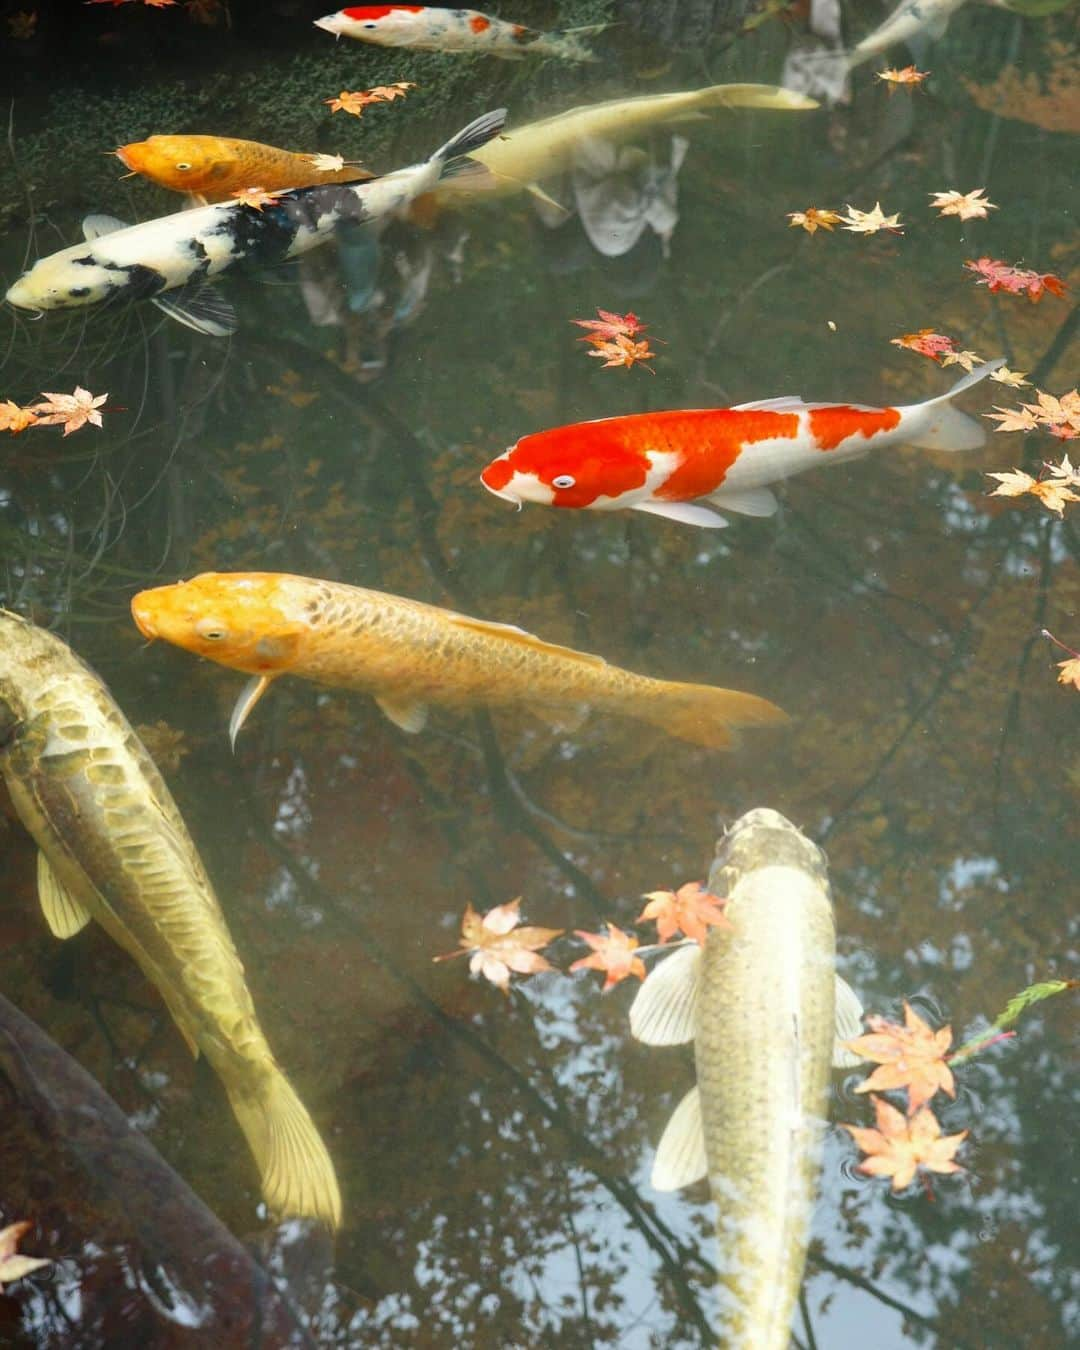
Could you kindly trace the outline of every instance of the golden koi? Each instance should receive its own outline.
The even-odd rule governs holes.
[[[0,610],[0,768],[20,819],[38,845],[38,893],[49,929],[59,938],[72,937],[94,918],[135,960],[160,993],[193,1054],[204,1053],[219,1076],[260,1171],[263,1196],[274,1213],[314,1218],[336,1228],[341,1222],[341,1201],[332,1162],[308,1113],[278,1065],[260,1027],[240,962],[210,881],[174,801],[150,757],[100,679],[60,639],[16,615]]]
[[[861,1061],[841,1043],[860,1034],[862,1013],[857,997],[835,971],[835,934],[826,860],[821,850],[774,810],[756,809],[741,817],[719,842],[707,889],[728,898],[725,911],[731,927],[710,927],[705,945],[686,945],[661,961],[646,978],[630,1010],[632,1035],[653,1046],[693,1041],[698,1081],[676,1109],[659,1143],[651,1183],[658,1190],[675,1190],[707,1176],[717,1211],[721,1345],[746,1350],[788,1350],[792,1316],[802,1279],[820,1160],[831,1065],[844,1068]]]
[[[319,168],[320,161],[332,161],[335,157],[299,153],[248,140],[205,135],[154,135],[145,140],[121,146],[114,152],[126,167],[165,188],[199,197],[204,204],[228,201],[236,192],[256,185],[269,192],[310,187],[321,184],[369,180],[375,175],[358,164]]]
[[[326,685],[370,692],[385,715],[408,733],[423,730],[430,703],[459,708],[477,705],[528,707],[556,719],[585,705],[649,722],[677,737],[716,749],[732,744],[732,728],[785,722],[785,713],[760,697],[711,686],[658,680],[631,673],[590,654],[548,643],[512,626],[484,621],[401,597],[324,580],[277,573],[205,573],[188,581],[140,592],[132,601],[133,619],[146,638],[160,638],[253,677],[234,708],[229,730],[233,740],[254,706],[273,680],[288,673]]]

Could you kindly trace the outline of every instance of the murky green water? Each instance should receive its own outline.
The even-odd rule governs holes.
[[[602,997],[597,975],[540,975],[509,998],[430,957],[453,948],[462,911],[522,896],[529,922],[569,929],[634,924],[643,892],[702,877],[721,824],[760,804],[782,811],[828,848],[843,972],[869,1010],[896,1016],[903,998],[966,1035],[1032,980],[1076,974],[1077,694],[1059,686],[1040,628],[1080,646],[1077,525],[1027,501],[988,501],[985,472],[1061,457],[1049,438],[993,436],[985,451],[956,457],[904,449],[809,474],[783,487],[781,514],[710,533],[631,513],[515,511],[480,488],[479,469],[522,434],[569,421],[653,408],[726,405],[786,393],[875,404],[914,402],[946,389],[953,376],[888,339],[930,327],[1060,393],[1077,383],[1075,300],[990,297],[961,266],[984,253],[1077,281],[1077,11],[1042,20],[970,6],[916,59],[932,80],[891,98],[862,66],[851,105],[807,114],[731,112],[673,129],[690,143],[677,178],[677,218],[667,247],[650,226],[623,257],[601,257],[577,217],[549,229],[522,194],[384,233],[374,249],[223,283],[242,320],[231,341],[198,337],[144,305],[118,313],[3,317],[0,400],[81,385],[110,397],[103,430],[34,430],[0,441],[2,603],[56,629],[99,671],[134,724],[165,722],[183,738],[166,775],[217,887],[269,1040],[323,1130],[343,1183],[347,1223],[333,1254],[287,1229],[280,1241],[317,1343],[368,1346],[708,1345],[714,1241],[706,1188],[661,1197],[646,1184],[656,1138],[693,1075],[690,1052],[651,1050],[629,1040],[627,983]],[[74,240],[87,211],[146,219],[177,204],[99,153],[158,131],[212,132],[367,157],[378,170],[415,160],[475,115],[505,100],[514,126],[580,103],[727,81],[777,81],[793,34],[778,18],[739,38],[732,5],[626,3],[589,68],[381,53],[316,33],[317,3],[231,4],[231,30],[168,13],[39,5],[39,36],[0,47],[12,89],[0,275]],[[1061,1347],[1077,1336],[1075,1008],[1065,996],[1032,1012],[1014,1040],[967,1066],[939,1114],[946,1131],[970,1129],[963,1174],[894,1197],[860,1173],[847,1135],[830,1130],[797,1345],[827,1347]],[[571,734],[523,716],[436,714],[423,736],[406,737],[367,698],[284,680],[264,699],[231,755],[224,727],[243,677],[138,637],[127,611],[135,590],[207,570],[283,570],[370,586],[513,624],[647,673],[753,690],[786,708],[793,725],[723,756],[599,715]],[[233,1233],[265,1230],[254,1170],[216,1078],[194,1066],[152,986],[96,926],[61,947],[40,920],[29,840],[11,815],[4,828],[0,976],[5,994],[83,1064]],[[25,1174],[0,1180],[2,1221],[50,1213],[36,1248],[62,1259],[62,1284],[0,1298],[0,1334],[29,1345],[131,1344],[138,1312],[160,1345],[249,1344],[212,1319],[179,1330],[175,1303],[135,1276],[94,1283],[94,1212],[114,1214],[121,1198],[60,1193],[30,1134]],[[597,369],[567,321],[600,307],[641,314],[659,340],[654,372]],[[907,222],[904,236],[807,235],[787,228],[786,211],[880,202]],[[322,98],[402,78],[419,85],[407,100],[353,119],[325,114]],[[987,221],[938,220],[927,194],[981,185],[1000,209]],[[639,137],[621,193],[671,166],[672,128]],[[545,28],[594,21],[605,5],[517,3],[505,13]],[[835,1083],[832,1119],[871,1123],[857,1073]],[[847,5],[852,36],[868,34],[889,7]],[[1018,400],[985,384],[964,401],[975,412]],[[79,1330],[89,1309],[115,1311],[108,1335]],[[583,950],[567,938],[551,950],[564,970]],[[164,1226],[163,1251],[188,1240]]]

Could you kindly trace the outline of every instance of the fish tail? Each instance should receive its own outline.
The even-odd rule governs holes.
[[[269,1208],[275,1215],[313,1218],[336,1230],[342,1223],[341,1198],[333,1164],[312,1119],[284,1074],[275,1064],[256,1085],[225,1086],[233,1110],[261,1173],[261,1190]]]
[[[583,62],[595,62],[599,59],[581,40],[595,36],[612,27],[613,23],[599,23],[555,31],[551,36],[553,40],[550,50],[562,58]]]
[[[806,110],[818,108],[818,102],[802,93],[782,87],[765,84],[717,84],[701,91],[696,102],[697,107],[746,107]]]
[[[902,418],[901,429],[907,420],[913,424],[912,433],[904,442],[915,447],[945,451],[963,451],[981,448],[986,442],[986,430],[972,417],[952,407],[950,402],[961,393],[983,380],[1004,364],[1005,358],[1001,357],[978,366],[960,380],[946,393],[924,402],[899,409]]]
[[[779,707],[760,697],[737,691],[705,685],[660,681],[657,696],[645,718],[677,738],[713,749],[728,749],[736,743],[736,729],[741,727],[774,725],[786,722],[789,718]]]
[[[505,124],[507,113],[506,108],[499,108],[482,115],[469,124],[431,155],[431,160],[444,162],[442,174],[446,175],[450,162],[456,159],[470,154],[484,145],[501,132]]]

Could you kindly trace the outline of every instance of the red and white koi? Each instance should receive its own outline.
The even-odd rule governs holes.
[[[770,485],[821,464],[846,462],[889,444],[901,444],[946,451],[974,450],[985,444],[985,431],[974,419],[950,406],[953,399],[1003,365],[1001,357],[976,368],[945,394],[915,405],[895,407],[816,403],[789,396],[748,403],[729,408],[658,411],[573,424],[525,436],[485,468],[480,479],[491,492],[520,506],[527,501],[569,509],[633,509],[710,529],[730,523],[713,508],[753,516],[771,516],[779,507]]]
[[[377,45],[421,50],[492,55],[503,59],[518,60],[532,54],[585,62],[597,59],[580,40],[598,33],[609,25],[603,24],[545,33],[487,15],[475,10],[423,5],[385,4],[349,7],[314,21],[316,26],[337,36],[345,36]]]

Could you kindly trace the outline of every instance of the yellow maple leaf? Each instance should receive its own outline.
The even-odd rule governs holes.
[[[990,373],[990,379],[1011,387],[1020,387],[1029,386],[1031,382],[1026,379],[1027,372],[1019,372],[1010,370],[1007,366],[1002,366]]]
[[[787,213],[791,228],[800,227],[812,236],[819,228],[830,232],[833,231],[836,224],[841,222],[843,218],[840,214],[831,210],[809,207],[804,211]]]
[[[0,401],[0,431],[8,431],[15,435],[34,423],[38,420],[30,409],[21,407],[12,401]]]
[[[918,87],[929,76],[930,72],[920,72],[913,64],[903,68],[888,68],[875,74],[877,79],[888,84],[890,96],[897,87],[906,86],[911,88]]]
[[[280,195],[269,192],[258,186],[252,186],[247,188],[235,191],[232,195],[239,204],[261,212],[265,206],[276,204],[280,199]]]
[[[857,233],[872,234],[884,230],[894,233],[903,233],[903,227],[899,219],[899,214],[885,215],[882,210],[880,202],[876,202],[872,211],[864,212],[857,209],[848,204],[846,209],[847,213],[843,218],[843,228],[848,231]]]
[[[508,996],[510,972],[528,974],[554,969],[538,950],[562,934],[564,930],[535,927],[519,927],[521,896],[513,901],[494,907],[482,916],[468,903],[462,922],[459,945],[462,950],[433,957],[436,962],[470,953],[470,972],[486,979]]]
[[[17,1250],[20,1239],[33,1225],[28,1221],[21,1221],[10,1225],[0,1230],[0,1292],[4,1285],[18,1280],[35,1270],[51,1265],[51,1260],[20,1255]]]
[[[939,210],[942,216],[954,215],[963,220],[978,218],[986,218],[989,210],[999,209],[985,197],[983,188],[976,188],[965,194],[955,190],[934,192],[930,194],[933,207]]]

